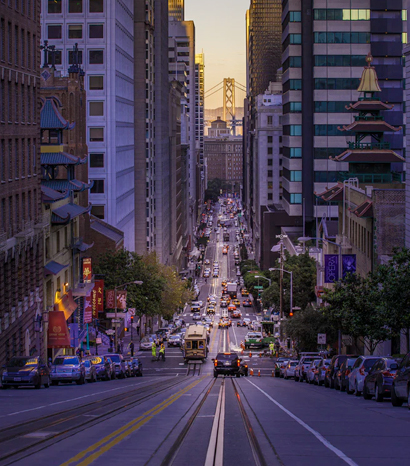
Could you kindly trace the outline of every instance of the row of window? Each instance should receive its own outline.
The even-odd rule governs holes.
[[[356,90],[359,86],[360,82],[360,78],[314,78],[314,89],[331,90]]]
[[[20,12],[22,15],[26,15],[29,18],[34,17],[32,18],[36,18],[37,14],[37,2],[32,0],[14,0],[14,6],[15,10]],[[8,5],[11,9],[12,5],[12,0],[8,0]],[[5,3],[5,0],[2,0],[2,3]]]
[[[2,182],[14,180],[37,174],[36,159],[36,139],[27,138],[15,139],[0,139],[0,181]]]
[[[68,13],[83,13],[84,5],[87,2],[84,0],[65,0],[63,3],[63,0],[48,0],[48,14],[61,14],[63,11],[62,7],[64,3],[68,8]],[[89,13],[100,13],[104,12],[104,0],[87,0]]]
[[[103,24],[88,24],[88,39],[102,39],[104,36],[104,28]],[[67,35],[68,39],[83,39],[83,25],[79,24],[68,24]],[[47,27],[47,31],[48,39],[62,39],[63,37],[62,24],[48,24]]]
[[[286,136],[301,136],[302,134],[302,125],[284,125],[283,128],[283,134]]]
[[[293,113],[302,113],[302,102],[288,102],[290,103],[286,103],[283,107],[283,112],[284,114]]]
[[[302,90],[302,80],[300,79],[290,79],[283,83],[283,91],[284,93],[290,90]]]
[[[0,60],[16,66],[28,69],[36,70],[37,66],[37,40],[36,35],[29,32],[17,25],[13,25],[9,20],[6,24],[5,18],[0,18]]]
[[[0,211],[0,224],[3,231],[7,233],[7,238],[21,231],[27,221],[36,220],[38,213],[37,208],[39,202],[37,188],[32,191],[30,190],[5,198],[1,198]],[[20,284],[22,289],[28,286],[29,281]],[[29,275],[35,276],[36,274],[33,273]],[[22,264],[27,263],[25,260]]]
[[[330,9],[314,9],[314,20],[332,20],[353,21],[357,21],[370,20],[370,9]]]
[[[302,148],[300,147],[283,147],[283,153],[284,157],[289,158],[302,158]]]
[[[283,23],[283,30],[287,26],[289,22],[301,22],[301,11],[289,11]]]
[[[301,68],[302,64],[302,57],[298,56],[291,56],[287,58],[283,64],[283,71],[285,71],[289,68]]]
[[[325,66],[329,67],[334,66],[346,67],[355,66],[362,67],[366,65],[366,55],[315,55],[314,60],[314,66]]]
[[[371,37],[370,32],[314,32],[314,43],[336,43],[357,44],[361,44],[370,43],[370,39]]]
[[[351,102],[349,101],[315,101],[314,104],[314,111],[317,113],[344,113],[347,111],[346,108]]]
[[[331,124],[329,125],[314,125],[314,135],[317,136],[346,136],[354,134],[354,133],[350,131],[347,131],[341,132],[338,128],[342,126],[339,124]]]
[[[27,86],[12,81],[0,80],[0,121],[4,123],[31,124],[35,124],[37,121],[37,115],[36,111],[37,97],[36,88]]]
[[[104,50],[98,49],[88,50],[88,64],[91,65],[104,64]],[[54,65],[62,65],[62,50],[55,50],[55,60]],[[74,52],[70,50],[68,53],[68,63],[73,65],[75,56]],[[83,51],[79,50],[77,56],[78,60],[78,64],[83,64]],[[51,64],[51,60],[49,57],[49,61]]]

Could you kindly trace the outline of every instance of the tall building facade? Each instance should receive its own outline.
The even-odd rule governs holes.
[[[195,55],[195,133],[196,149],[198,162],[197,167],[197,193],[196,197],[198,200],[198,206],[202,206],[203,202],[205,189],[206,189],[205,182],[204,151],[204,97],[205,91],[204,87],[205,79],[205,59],[203,52]]]
[[[283,44],[283,205],[289,217],[289,224],[301,222],[303,218],[313,226],[314,219],[324,216],[337,219],[337,207],[333,202],[315,201],[314,192],[321,192],[339,180],[346,180],[348,165],[329,160],[343,152],[347,140],[352,140],[353,134],[339,131],[339,127],[350,123],[350,116],[346,114],[345,106],[359,99],[357,90],[367,54],[371,51],[382,91],[379,99],[394,104],[394,109],[386,115],[386,121],[395,126],[403,126],[403,83],[402,42],[405,38],[406,24],[406,2],[401,0],[390,2],[375,0],[324,1],[316,0],[283,0]],[[403,131],[387,133],[385,139],[400,156],[403,152]],[[402,163],[392,164],[392,171],[402,171]]]
[[[174,19],[178,21],[184,21],[184,0],[168,0],[169,17],[170,19]]]
[[[18,356],[40,354],[39,336],[42,314],[43,290],[43,247],[45,222],[43,222],[41,206],[40,165],[40,120],[38,110],[39,103],[38,94],[40,83],[40,0],[29,2],[14,2],[7,7],[3,4],[0,10],[1,41],[0,52],[0,245],[0,366],[16,354]]]
[[[120,3],[103,0],[94,0],[89,2],[84,0],[53,1],[41,0],[41,38],[55,47],[55,68],[63,74],[67,76],[69,66],[77,60],[86,73],[87,111],[87,142],[89,150],[89,179],[94,182],[90,195],[90,200],[93,204],[92,213],[125,233],[125,247],[135,251],[134,139],[134,43],[133,39],[134,0],[124,0]],[[78,54],[72,48],[78,43]]]

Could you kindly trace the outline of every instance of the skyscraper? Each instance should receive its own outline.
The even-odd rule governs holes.
[[[168,0],[168,4],[169,16],[170,20],[184,21],[184,0]]]
[[[382,91],[379,99],[394,105],[393,111],[386,113],[386,121],[394,126],[403,126],[403,89],[402,40],[405,36],[406,26],[405,1],[385,2],[365,0],[352,0],[342,4],[336,0],[329,0],[325,3],[314,0],[289,0],[283,2],[283,160],[283,205],[289,217],[289,224],[302,221],[302,216],[309,222],[324,215],[331,218],[337,218],[337,207],[334,203],[321,201],[315,202],[314,192],[321,192],[339,180],[345,179],[348,167],[346,163],[338,164],[328,158],[338,156],[352,138],[352,134],[339,131],[339,127],[351,122],[345,106],[359,99],[357,89],[367,54],[371,51]],[[401,155],[403,151],[403,131],[387,133],[385,139],[393,150]],[[392,171],[402,171],[402,163],[392,164]]]
[[[205,62],[204,53],[195,54],[195,135],[198,164],[197,177],[197,198],[200,206],[202,203],[206,187],[205,184],[204,161],[204,96],[205,92],[204,88],[205,74]]]

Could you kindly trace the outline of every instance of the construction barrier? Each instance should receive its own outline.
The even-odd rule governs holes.
[[[272,373],[271,377],[275,377],[275,374],[273,370]]]
[[[250,369],[250,376],[253,376],[253,369]]]
[[[261,372],[262,371],[258,370],[258,377],[261,377]]]
[[[249,357],[251,358],[252,357],[252,353],[250,351],[249,353]]]

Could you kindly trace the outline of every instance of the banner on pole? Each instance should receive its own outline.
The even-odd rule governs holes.
[[[343,278],[344,280],[347,274],[352,274],[356,273],[356,255],[354,254],[344,254],[342,257],[342,268]]]
[[[114,309],[115,307],[115,290],[106,290],[106,308],[109,309]]]
[[[331,283],[335,282],[339,280],[339,258],[337,254],[325,254],[325,273],[324,282],[327,283]]]

